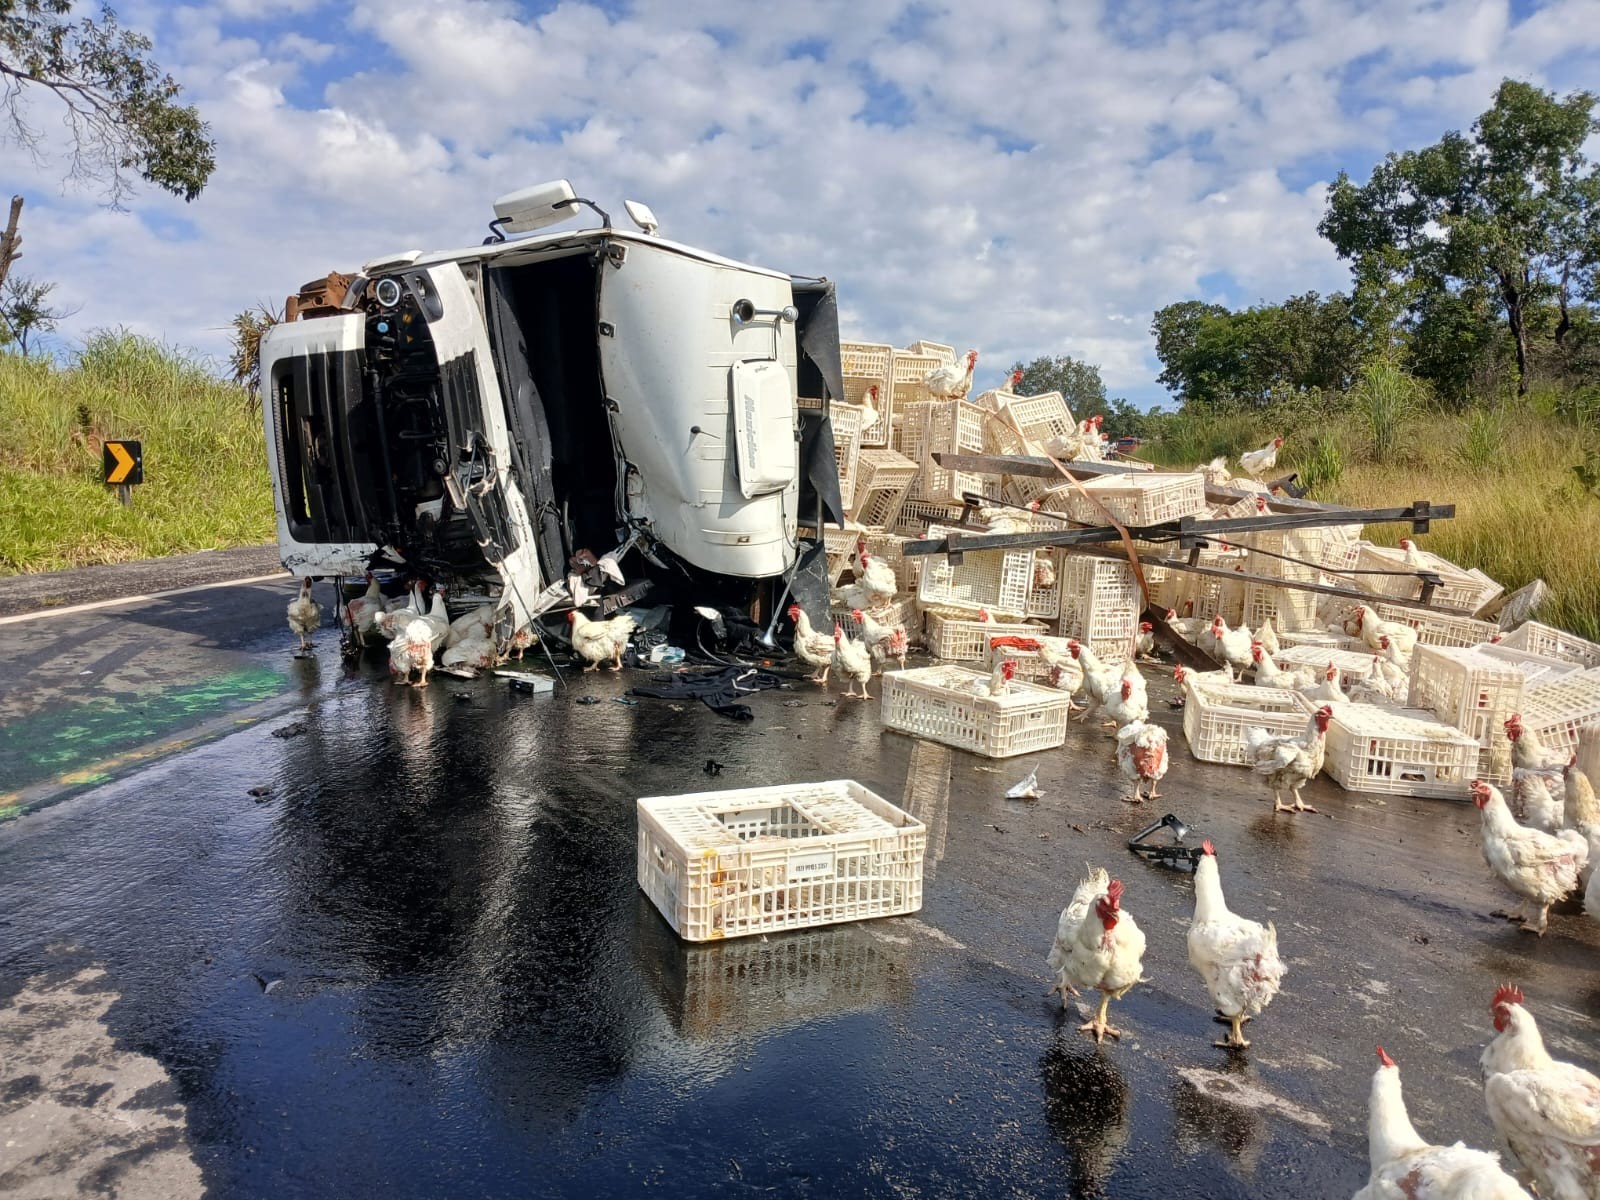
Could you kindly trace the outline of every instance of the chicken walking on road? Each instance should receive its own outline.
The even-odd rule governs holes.
[[[307,577],[302,580],[299,595],[287,605],[287,615],[290,628],[300,639],[299,651],[303,654],[312,650],[312,635],[321,624],[322,608],[311,596],[312,580]]]
[[[572,625],[572,646],[576,654],[587,662],[584,672],[596,671],[601,663],[610,660],[617,671],[622,668],[622,655],[637,624],[631,615],[624,613],[605,621],[594,621],[575,608],[567,616]]]
[[[1207,838],[1194,876],[1195,912],[1186,938],[1190,964],[1202,977],[1220,1016],[1232,1027],[1229,1039],[1216,1043],[1219,1047],[1243,1049],[1251,1044],[1242,1035],[1241,1026],[1268,1006],[1279,990],[1286,969],[1278,954],[1276,929],[1231,913],[1222,890],[1214,846]]]
[[[870,700],[868,686],[872,673],[872,660],[869,652],[864,644],[847,636],[842,627],[836,621],[834,632],[834,647],[831,664],[840,677],[848,681],[846,696],[855,697],[854,686],[858,682],[863,690],[859,698]]]
[[[1117,732],[1117,757],[1121,772],[1135,784],[1131,797],[1122,797],[1126,802],[1135,804],[1157,798],[1157,786],[1168,770],[1168,737],[1166,731],[1159,726],[1141,720],[1129,723]],[[1141,795],[1141,789],[1148,783],[1148,796]]]
[[[1301,794],[1303,787],[1320,772],[1324,760],[1326,732],[1333,713],[1331,706],[1324,705],[1313,713],[1305,732],[1301,736],[1272,735],[1262,728],[1246,729],[1246,757],[1254,773],[1265,778],[1273,794],[1274,812],[1317,812],[1315,808],[1304,803]],[[1282,803],[1283,791],[1292,792],[1293,805]]]
[[[1482,815],[1482,846],[1484,857],[1494,875],[1522,899],[1516,910],[1492,914],[1522,923],[1523,929],[1542,936],[1547,927],[1549,907],[1575,890],[1588,857],[1586,837],[1572,829],[1553,835],[1516,824],[1500,790],[1478,779],[1471,783],[1471,794]],[[1533,905],[1537,911],[1531,920],[1521,909]]]
[[[1068,906],[1062,911],[1047,963],[1057,974],[1051,993],[1059,992],[1064,1005],[1069,991],[1076,996],[1080,988],[1100,990],[1101,1000],[1097,1014],[1078,1028],[1093,1033],[1098,1044],[1107,1036],[1120,1040],[1121,1031],[1107,1024],[1109,1002],[1123,997],[1142,977],[1142,959],[1146,944],[1146,936],[1120,904],[1125,886],[1118,880],[1110,880],[1105,869],[1096,867],[1078,886]]]

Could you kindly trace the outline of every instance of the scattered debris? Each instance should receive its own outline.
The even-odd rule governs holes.
[[[307,732],[308,724],[303,721],[299,721],[273,730],[271,736],[285,740],[297,737]]]
[[[597,705],[602,702],[600,698],[592,695],[587,695],[577,698],[576,703],[582,705]]]
[[[704,773],[712,776],[716,776],[720,774],[724,768],[724,764],[719,762],[714,759],[707,759],[703,769]]]
[[[255,799],[257,803],[261,803],[272,797],[275,792],[275,785],[261,785],[249,789],[247,795]]]
[[[1006,797],[1010,799],[1040,799],[1043,794],[1038,789],[1037,773],[1036,768],[1027,776],[1011,787],[1006,793]]]
[[[281,985],[284,980],[280,977],[269,980],[258,973],[253,972],[251,976],[263,994],[270,994]]]

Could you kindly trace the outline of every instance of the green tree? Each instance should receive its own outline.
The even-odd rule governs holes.
[[[214,169],[214,145],[195,107],[179,103],[180,86],[150,58],[150,39],[121,27],[112,9],[101,7],[97,16],[76,14],[74,0],[0,0],[0,76],[3,80],[5,136],[37,156],[42,154],[43,136],[31,122],[30,101],[35,97],[48,100],[64,122],[71,145],[68,179],[99,184],[110,206],[117,207],[132,193],[137,177],[191,202],[202,190]]]
[[[263,335],[270,329],[284,320],[283,312],[261,302],[256,308],[244,310],[233,317],[228,327],[231,346],[229,360],[229,367],[234,382],[246,391],[252,404],[259,398],[261,378],[260,346]]]
[[[0,344],[11,343],[25,356],[37,345],[37,339],[53,332],[61,321],[75,314],[79,310],[52,307],[49,298],[56,285],[13,275],[0,288]]]
[[[1528,390],[1530,357],[1528,318],[1532,306],[1553,301],[1565,312],[1570,303],[1593,301],[1595,262],[1600,259],[1600,178],[1582,153],[1583,142],[1600,128],[1593,115],[1595,96],[1578,90],[1563,98],[1509,78],[1497,89],[1492,107],[1475,121],[1470,136],[1453,131],[1421,150],[1390,153],[1359,187],[1343,171],[1329,189],[1327,211],[1318,229],[1350,263],[1358,291],[1398,291],[1411,320],[1441,291],[1477,291],[1493,296],[1507,322],[1514,350],[1520,393]]]
[[[1098,367],[1068,356],[1042,356],[1025,365],[1020,361],[1013,364],[1011,371],[1023,370],[1023,379],[1016,389],[1018,395],[1036,395],[1053,391],[1061,393],[1073,414],[1081,420],[1094,413],[1103,411],[1106,404],[1106,391]]]

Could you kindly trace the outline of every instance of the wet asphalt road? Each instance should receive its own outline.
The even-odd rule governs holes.
[[[1484,915],[1502,902],[1478,854],[1476,812],[1447,802],[1350,796],[1323,779],[1305,792],[1325,815],[1275,818],[1245,773],[1189,759],[1173,712],[1156,700],[1175,758],[1154,812],[1123,807],[1108,733],[1074,728],[1064,750],[998,764],[880,730],[875,705],[825,705],[819,689],[757,695],[752,725],[660,701],[609,702],[644,673],[578,677],[554,696],[517,696],[498,681],[439,678],[425,691],[389,687],[377,665],[346,672],[325,630],[314,662],[293,662],[282,610],[288,587],[259,584],[209,601],[225,619],[139,608],[57,618],[34,653],[112,620],[102,639],[138,626],[158,664],[178,655],[190,671],[276,671],[283,685],[238,731],[183,750],[0,826],[0,998],[93,967],[116,994],[103,1019],[115,1046],[155,1059],[172,1078],[186,1146],[212,1196],[628,1196],[632,1195],[1346,1197],[1365,1181],[1365,1103],[1376,1041],[1400,1060],[1416,1124],[1434,1140],[1492,1144],[1475,1073],[1496,982],[1518,980],[1557,1051],[1596,1066],[1600,930],[1580,916],[1557,916],[1541,942]],[[918,916],[700,947],[679,943],[635,887],[633,800],[640,795],[850,776],[911,811],[929,826],[925,907]],[[1243,1059],[1210,1046],[1219,1031],[1182,941],[1193,898],[1187,875],[1139,862],[1122,842],[1168,805],[1216,843],[1232,907],[1276,922],[1290,974]],[[1126,905],[1149,935],[1145,983],[1112,1009],[1126,1040],[1097,1050],[1051,998],[1043,961],[1059,910],[1087,860],[1127,882]],[[1005,800],[1002,792],[1035,765],[1045,797],[1036,803]],[[0,1157],[0,1195],[25,1169]],[[726,766],[714,785],[701,768],[712,756]]]

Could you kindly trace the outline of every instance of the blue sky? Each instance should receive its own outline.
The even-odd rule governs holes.
[[[211,187],[191,206],[144,190],[121,213],[104,209],[96,192],[62,187],[64,166],[0,146],[5,177],[28,196],[26,272],[58,281],[61,301],[81,308],[68,333],[118,325],[220,355],[230,314],[258,302],[277,303],[304,281],[397,249],[476,243],[496,194],[563,175],[615,210],[624,196],[649,201],[668,235],[757,263],[837,280],[847,336],[903,344],[918,337],[980,349],[979,384],[996,381],[1013,357],[1066,352],[1099,364],[1112,391],[1148,405],[1163,400],[1147,327],[1156,307],[1195,296],[1236,305],[1343,287],[1347,274],[1314,232],[1326,184],[1341,167],[1361,177],[1382,153],[1468,126],[1507,74],[1564,91],[1600,76],[1600,21],[1594,1],[1414,0],[1196,0],[1191,4],[817,1],[779,6],[663,0],[520,4],[507,0],[216,0],[186,4],[142,0],[118,6],[213,124],[221,164]],[[49,105],[38,101],[34,123],[52,129]]]

